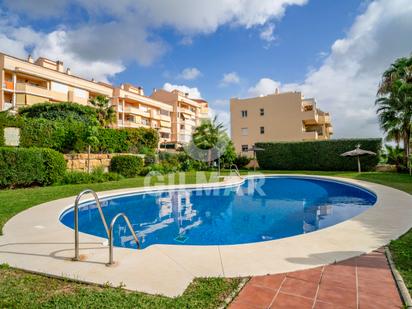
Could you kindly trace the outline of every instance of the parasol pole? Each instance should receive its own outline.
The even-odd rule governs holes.
[[[358,170],[359,173],[361,173],[361,167],[360,160],[360,156],[357,156]]]

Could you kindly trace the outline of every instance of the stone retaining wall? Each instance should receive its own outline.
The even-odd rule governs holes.
[[[82,154],[65,154],[64,157],[67,163],[67,169],[71,171],[82,171],[86,172],[88,170],[88,166],[87,162],[88,154],[80,153]],[[106,173],[109,169],[111,158],[118,155],[137,155],[135,154],[128,154],[122,153],[120,154],[116,153],[111,154],[90,154],[90,169],[91,171],[96,168],[103,168]]]

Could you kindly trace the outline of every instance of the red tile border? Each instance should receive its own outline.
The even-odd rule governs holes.
[[[322,309],[333,308],[337,309],[352,308],[362,309],[367,308],[402,308],[402,302],[390,269],[383,249],[379,249],[370,253],[331,265],[283,274],[253,277],[246,285],[230,307],[230,309],[257,308],[296,308],[315,308]]]

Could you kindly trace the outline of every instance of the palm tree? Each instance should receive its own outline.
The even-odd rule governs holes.
[[[206,120],[201,123],[201,125],[196,128],[193,134],[193,142],[195,146],[203,150],[208,150],[208,156],[207,160],[210,165],[212,153],[212,149],[218,147],[219,149],[219,142],[223,141],[226,135],[223,124],[217,121],[217,115],[211,120]]]
[[[397,146],[395,147],[393,147],[389,145],[385,145],[385,150],[381,155],[384,162],[384,163],[389,164],[394,164],[397,166],[402,162],[403,158],[403,150]]]
[[[377,111],[381,127],[384,130],[388,133],[387,138],[392,139],[398,142],[401,138],[404,146],[403,164],[409,165],[410,146],[410,142],[412,130],[412,55],[408,58],[399,58],[392,64],[390,68],[383,73],[382,80],[379,86],[378,93],[378,99],[374,102],[378,107]]]
[[[109,127],[110,125],[111,124],[115,122],[116,118],[116,112],[112,106],[109,106],[110,101],[107,97],[100,95],[90,99],[89,102],[92,105],[96,108],[97,108],[97,114],[98,120],[103,127]]]

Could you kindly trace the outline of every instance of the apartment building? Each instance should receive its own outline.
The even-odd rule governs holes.
[[[231,135],[237,152],[246,155],[248,150],[257,142],[292,141],[325,140],[330,138],[333,133],[333,129],[329,113],[324,112],[317,107],[316,100],[312,98],[304,98],[301,92],[290,92],[280,93],[277,89],[274,94],[258,97],[244,99],[232,98],[230,102],[231,126]]]
[[[2,85],[0,95],[0,111],[12,109],[16,110],[21,107],[46,102],[72,102],[87,105],[90,99],[99,95],[110,98],[112,104],[117,112],[117,122],[114,126],[120,128],[129,128],[144,127],[157,129],[161,143],[171,142],[184,143],[190,141],[193,130],[204,119],[208,118],[208,102],[202,99],[190,99],[188,95],[176,90],[171,92],[159,90],[150,97],[144,95],[144,89],[126,83],[117,87],[109,84],[86,79],[73,75],[69,68],[65,69],[62,61],[55,61],[41,57],[35,60],[30,56],[25,60],[8,55],[0,53],[0,84]]]
[[[117,125],[120,128],[134,128],[138,127],[155,128],[159,133],[160,143],[171,142],[172,124],[171,116],[173,109],[172,105],[160,102],[144,95],[144,90],[140,87],[136,87],[130,84],[123,84],[119,87],[113,89],[113,97],[112,101],[117,111],[118,118]]]
[[[190,142],[192,134],[195,128],[200,125],[201,121],[208,118],[208,103],[202,99],[191,99],[188,94],[178,90],[168,91],[161,89],[154,89],[151,98],[165,103],[172,106],[171,120],[171,141],[183,144]]]
[[[39,58],[35,61],[31,56],[24,60],[0,53],[0,84],[2,85],[0,97],[0,110],[17,109],[20,107],[42,102],[64,102],[68,101],[83,104],[88,104],[89,99],[98,95],[103,95],[108,97],[112,97],[113,89],[108,85],[85,79],[71,75],[70,68],[64,69],[63,62],[59,61],[54,61],[44,58]]]

